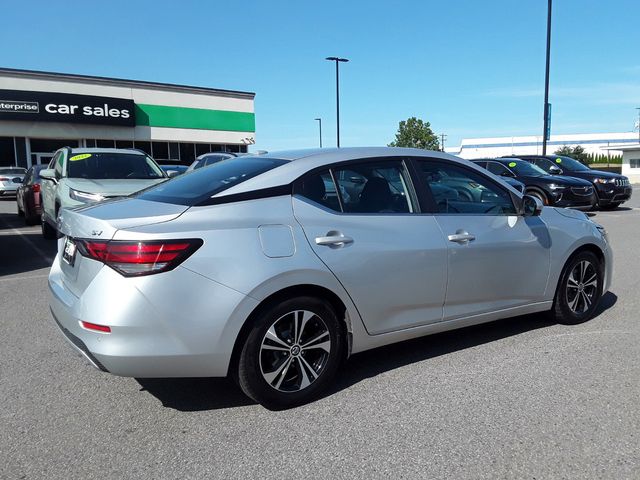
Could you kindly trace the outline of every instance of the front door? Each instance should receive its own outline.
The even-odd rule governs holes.
[[[448,244],[448,269],[449,277],[444,310],[444,320],[459,318],[543,301],[550,267],[550,237],[546,226],[539,217],[525,217],[517,215],[511,196],[505,188],[479,172],[449,162],[426,160],[418,160],[418,169],[436,201],[438,211],[435,216]],[[459,194],[453,198],[450,194],[441,198],[440,192],[453,189]]]
[[[293,198],[294,215],[301,225],[313,250],[342,284],[354,302],[369,333],[378,334],[441,321],[447,276],[446,254],[447,246],[434,216],[419,214],[404,161],[399,158],[377,162],[354,163],[309,175],[301,181]]]

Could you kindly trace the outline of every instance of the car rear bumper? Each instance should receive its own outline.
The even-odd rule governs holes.
[[[15,195],[17,192],[18,186],[8,185],[4,185],[0,184],[0,195],[8,194]]]
[[[205,377],[226,376],[235,340],[242,324],[257,302],[237,292],[182,268],[149,277],[124,278],[108,267],[103,267],[79,298],[65,285],[66,277],[59,266],[59,254],[52,265],[49,280],[51,312],[58,326],[69,343],[96,368],[117,375],[143,378],[148,377]],[[112,333],[103,333],[83,328],[81,321],[109,326]],[[200,288],[187,292],[184,287],[194,285],[196,279]]]

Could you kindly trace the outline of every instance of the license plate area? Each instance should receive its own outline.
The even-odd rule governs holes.
[[[63,261],[73,268],[77,252],[77,247],[74,241],[70,237],[66,237],[62,257]]]

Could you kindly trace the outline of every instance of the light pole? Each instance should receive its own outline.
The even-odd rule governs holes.
[[[550,106],[548,102],[549,88],[550,53],[551,31],[552,0],[548,0],[547,30],[546,53],[545,89],[544,98],[543,142],[542,149],[542,155],[546,155],[546,150],[550,127],[549,123],[550,119]]]
[[[636,110],[638,110],[638,133],[639,145],[640,143],[640,107],[636,107]]]
[[[337,126],[336,130],[337,134],[337,147],[340,148],[340,119],[339,96],[339,62],[348,62],[349,60],[345,58],[335,57],[327,57],[326,60],[335,62],[336,72],[336,114]]]
[[[315,120],[319,122],[319,147],[322,148],[322,119],[320,118],[315,118]]]

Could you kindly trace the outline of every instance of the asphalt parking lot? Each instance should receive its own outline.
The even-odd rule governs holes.
[[[597,212],[595,218],[608,229],[615,252],[616,267],[611,291],[604,297],[598,316],[586,324],[571,327],[552,324],[542,315],[524,316],[408,342],[356,355],[349,361],[335,388],[325,397],[309,405],[275,413],[251,402],[229,381],[222,379],[139,379],[115,377],[93,369],[68,346],[50,317],[47,304],[47,271],[55,253],[55,243],[41,239],[39,227],[26,227],[15,213],[15,199],[0,199],[0,479],[61,478],[67,479],[114,478],[158,479],[183,478],[590,478],[617,479],[640,478],[640,246],[640,187],[635,187],[633,200],[615,212]]]

